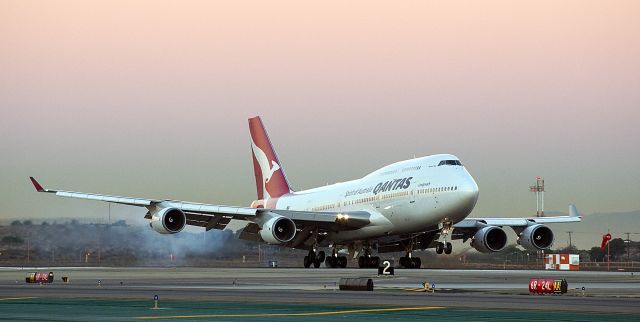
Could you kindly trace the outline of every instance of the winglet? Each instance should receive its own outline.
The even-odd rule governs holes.
[[[34,177],[30,177],[30,179],[35,188],[37,192],[45,192],[45,190],[38,182]]]
[[[569,216],[571,217],[575,217],[582,218],[582,217],[578,212],[576,206],[574,204],[570,204],[569,207]]]

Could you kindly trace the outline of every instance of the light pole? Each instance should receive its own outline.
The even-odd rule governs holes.
[[[630,232],[625,232],[624,235],[625,233],[627,237],[626,241],[627,245],[627,261],[630,262]]]

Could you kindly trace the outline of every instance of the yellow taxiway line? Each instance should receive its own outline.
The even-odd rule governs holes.
[[[338,311],[305,312],[303,313],[274,313],[252,314],[214,314],[192,315],[161,316],[147,316],[137,317],[137,319],[180,319],[203,318],[222,318],[245,317],[285,317],[308,316],[339,315],[343,314],[364,313],[396,312],[399,311],[413,311],[424,310],[441,309],[446,308],[441,306],[421,306],[417,307],[403,307],[389,308],[367,309],[344,310]]]

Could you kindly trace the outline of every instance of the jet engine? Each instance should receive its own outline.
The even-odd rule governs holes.
[[[153,214],[151,219],[150,226],[157,232],[163,234],[172,234],[180,232],[184,228],[186,224],[186,217],[185,213],[181,210],[176,208],[163,208]]]
[[[518,244],[529,250],[544,250],[549,248],[553,244],[554,236],[552,230],[548,227],[544,225],[540,224],[536,224],[527,227],[520,234],[518,240]]]
[[[507,240],[507,236],[504,230],[499,227],[493,226],[487,226],[477,231],[473,237],[470,245],[480,252],[484,253],[495,252],[501,251],[506,246]]]
[[[262,228],[259,233],[262,239],[266,242],[270,244],[279,244],[288,242],[292,240],[296,233],[296,226],[294,222],[290,219],[282,216],[274,216],[263,224]]]

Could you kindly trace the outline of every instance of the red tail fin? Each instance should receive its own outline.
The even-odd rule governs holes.
[[[253,159],[254,169],[258,199],[276,198],[288,193],[292,192],[285,175],[282,167],[272,146],[267,133],[260,118],[261,117],[254,117],[249,119],[249,127],[251,136],[252,144]]]

